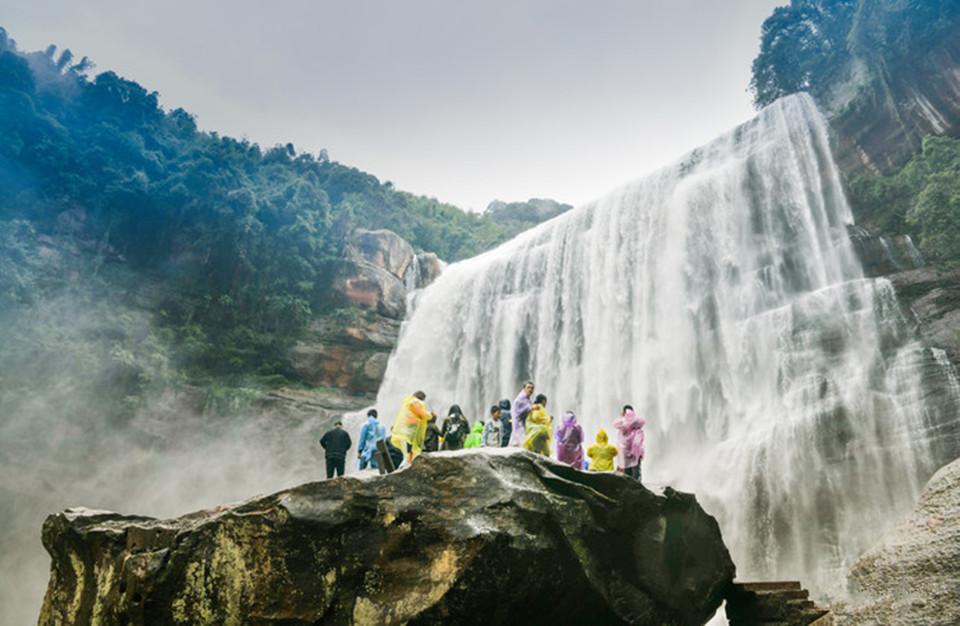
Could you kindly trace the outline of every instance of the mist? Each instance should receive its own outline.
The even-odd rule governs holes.
[[[124,273],[122,266],[105,268],[84,260],[66,260],[41,244],[49,262],[44,269],[51,273],[65,272],[68,286],[55,289],[56,294],[19,307],[5,300],[0,311],[0,503],[0,547],[6,566],[0,569],[0,624],[36,623],[49,574],[49,558],[41,544],[41,525],[47,515],[75,506],[162,517],[174,516],[271,492],[323,477],[323,458],[317,440],[331,422],[330,414],[300,415],[256,405],[256,390],[188,387],[168,378],[168,360],[177,357],[165,347],[154,314],[135,305],[143,304],[147,285],[116,287],[117,275],[102,281],[103,272]]]

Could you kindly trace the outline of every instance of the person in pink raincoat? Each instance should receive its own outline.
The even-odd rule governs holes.
[[[621,417],[614,422],[614,426],[617,430],[619,447],[622,457],[622,463],[625,474],[641,481],[641,463],[645,453],[643,428],[645,423],[644,419],[636,414],[632,406],[626,405],[622,408]]]
[[[567,464],[577,469],[582,469],[584,458],[582,443],[584,438],[582,428],[577,422],[575,414],[571,411],[567,411],[565,415],[561,426],[556,432],[557,454],[558,460],[562,463]]]

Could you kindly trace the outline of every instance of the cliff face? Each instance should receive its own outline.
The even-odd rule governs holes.
[[[52,559],[50,580],[39,623],[43,626],[58,624],[511,624],[515,623],[702,624],[715,612],[735,573],[715,520],[703,512],[693,496],[667,490],[660,496],[624,476],[580,472],[523,450],[424,454],[408,469],[382,477],[341,479],[309,484],[237,505],[166,520],[73,509],[46,519],[42,540]]]
[[[411,290],[426,286],[442,272],[443,264],[435,255],[428,253],[417,254],[409,243],[389,230],[372,231],[357,229],[345,244],[343,258],[339,262],[327,297],[334,311],[315,317],[311,322],[305,335],[289,353],[290,363],[301,379],[311,385],[340,389],[355,395],[374,394],[384,376],[389,355],[396,343],[407,306],[407,297]]]
[[[842,168],[849,173],[863,170],[877,174],[888,174],[901,167],[919,151],[924,137],[930,135],[960,135],[960,24],[956,24],[932,46],[923,46],[907,51],[893,63],[882,62],[868,56],[856,55],[838,75],[844,77],[817,99],[831,120],[831,126],[835,133],[835,155]]]

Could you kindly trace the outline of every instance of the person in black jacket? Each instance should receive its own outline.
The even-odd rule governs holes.
[[[428,421],[424,441],[423,452],[435,452],[439,450],[440,444],[441,431],[437,424],[437,418],[435,414],[431,414],[431,417]]]
[[[502,445],[502,447],[508,447],[512,432],[511,403],[509,399],[502,399],[498,405],[501,410]]]
[[[441,450],[458,450],[462,449],[470,428],[467,418],[463,415],[462,411],[458,405],[452,405],[443,424],[441,433],[442,441]]]
[[[344,472],[346,455],[352,444],[349,434],[342,427],[342,421],[337,421],[332,429],[325,433],[319,441],[325,452],[327,479],[334,478],[334,472],[338,476],[343,476]]]

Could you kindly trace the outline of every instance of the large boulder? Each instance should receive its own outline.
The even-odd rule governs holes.
[[[357,229],[351,235],[344,247],[344,256],[335,271],[330,297],[335,306],[351,306],[374,311],[389,318],[402,320],[406,312],[407,283],[414,269],[415,253],[411,245],[398,235],[388,230],[371,230]]]
[[[375,230],[355,229],[346,245],[346,256],[353,259],[360,260],[381,268],[393,275],[398,280],[403,281],[415,258],[415,253],[411,245],[404,239],[392,231],[384,229]]]
[[[931,625],[960,625],[960,458],[938,471],[925,486],[915,509],[908,518],[876,547],[864,554],[853,566],[850,576],[853,599],[849,605],[836,607],[837,624]]]
[[[522,450],[499,449],[422,455],[409,468],[384,477],[346,478],[309,484],[241,504],[167,520],[74,509],[47,518],[42,541],[52,558],[51,575],[39,622],[41,626],[84,624],[402,624],[702,624],[714,615],[736,572],[714,519],[704,512],[693,495],[667,490],[658,495],[622,475],[581,472]]]

